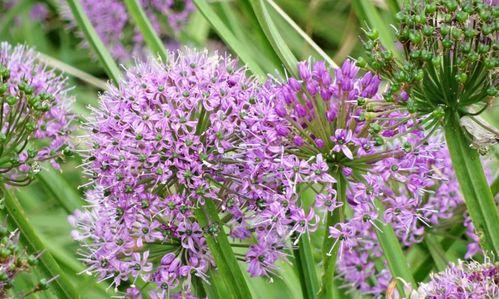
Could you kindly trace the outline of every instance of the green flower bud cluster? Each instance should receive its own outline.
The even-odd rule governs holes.
[[[391,83],[386,95],[386,99],[406,106],[410,112],[443,117],[444,113],[437,114],[433,113],[437,108],[462,114],[478,113],[471,109],[471,105],[483,108],[497,96],[497,73],[496,69],[499,65],[499,59],[496,55],[499,49],[499,43],[497,37],[499,26],[499,7],[486,4],[484,0],[416,0],[409,3],[397,15],[399,25],[396,33],[397,41],[403,50],[403,59],[399,59],[390,51],[383,47],[375,30],[369,31],[364,46],[369,53],[366,60],[361,59],[360,64],[380,75]]]
[[[34,149],[34,137],[35,131],[39,130],[39,124],[43,123],[44,115],[56,104],[54,96],[51,94],[42,92],[37,93],[32,85],[25,80],[17,82],[10,80],[10,70],[4,66],[0,64],[0,174],[1,180],[12,185],[26,185],[32,180],[40,168],[38,164],[37,157],[38,151]]]
[[[0,224],[0,298],[9,298],[8,293],[12,287],[14,279],[21,273],[29,272],[33,266],[38,265],[38,260],[37,256],[28,254],[22,249],[19,243],[19,232],[10,232],[6,226]],[[47,279],[42,279],[35,288],[43,281],[47,283]]]

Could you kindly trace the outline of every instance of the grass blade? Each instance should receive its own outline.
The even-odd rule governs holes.
[[[118,66],[96,32],[86,14],[79,0],[66,0],[78,25],[80,29],[84,34],[88,43],[90,44],[96,53],[100,61],[103,65],[110,79],[116,84],[118,83],[122,75],[120,70]]]
[[[321,280],[321,286],[318,295],[319,298],[336,298],[337,291],[334,282],[334,276],[336,263],[339,249],[341,245],[341,241],[333,239],[329,237],[329,228],[340,222],[344,222],[345,216],[344,208],[346,204],[346,192],[348,183],[344,175],[340,172],[335,175],[336,179],[337,201],[342,202],[342,206],[336,209],[332,213],[328,213],[326,222],[322,253],[323,263],[323,274]],[[337,244],[333,243],[337,242]]]
[[[393,229],[390,225],[386,224],[381,219],[376,219],[377,225],[380,229],[375,229],[378,240],[382,249],[389,268],[391,273],[394,278],[402,278],[408,283],[412,284],[412,286],[416,288],[416,284],[405,256],[398,239]],[[376,199],[375,204],[378,209],[378,214],[382,217],[384,210],[382,203]],[[403,295],[403,289],[401,284],[396,284],[399,290]]]
[[[448,263],[448,261],[445,255],[445,252],[437,238],[429,232],[425,234],[424,240],[425,244],[427,247],[429,251],[434,263],[436,267],[439,272],[444,270],[446,267]]]
[[[162,41],[156,33],[149,20],[146,14],[138,1],[139,0],[124,0],[124,2],[130,15],[131,15],[133,19],[143,36],[146,43],[150,49],[154,54],[159,56],[163,62],[166,62],[168,58],[168,52],[165,48]]]
[[[270,5],[289,25],[289,26],[299,34],[307,44],[309,44],[312,49],[333,68],[338,68],[338,66],[319,46],[308,36],[306,32],[301,29],[286,13],[286,12],[281,9],[273,0],[266,0]]]
[[[257,62],[253,59],[251,53],[247,51],[247,49],[244,44],[240,42],[226,25],[205,0],[193,0],[193,1],[200,12],[204,15],[205,19],[209,22],[218,34],[219,36],[225,43],[239,58],[243,63],[247,65],[250,70],[256,75],[263,77],[265,76],[265,72],[261,68]]]
[[[80,195],[67,183],[63,177],[57,174],[55,170],[49,168],[37,177],[39,181],[47,192],[53,196],[69,215],[77,209],[81,208],[83,202],[80,198]]]
[[[293,250],[294,257],[295,259],[295,263],[300,280],[300,283],[304,299],[312,299],[316,297],[317,292],[319,288],[319,283],[312,253],[309,234],[305,233],[300,236],[298,243],[298,248]]]
[[[266,36],[271,45],[283,64],[290,73],[297,76],[297,59],[291,51],[280,34],[271,17],[265,3],[265,0],[249,0],[260,25]]]
[[[47,251],[45,246],[38,236],[36,232],[29,222],[28,218],[20,204],[10,191],[3,187],[2,190],[4,194],[5,207],[12,220],[16,225],[23,237],[26,241],[32,252],[37,253],[42,253],[39,259],[40,263],[39,265],[48,277],[59,277],[49,285],[56,294],[57,294],[58,298],[66,298],[70,299],[79,298],[79,296],[75,289],[50,253]]]
[[[474,226],[476,234],[479,236],[481,245],[484,250],[491,251],[497,256],[499,255],[499,222],[498,209],[496,205],[490,188],[488,185],[479,156],[476,150],[470,147],[470,142],[459,122],[459,116],[450,111],[447,115],[447,121],[444,126],[445,130],[445,135],[453,167],[455,171],[466,206]]]

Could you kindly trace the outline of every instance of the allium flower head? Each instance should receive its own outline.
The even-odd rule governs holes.
[[[376,31],[367,32],[368,38],[364,45],[369,54],[368,64],[370,69],[388,79],[392,84],[386,95],[387,100],[407,107],[410,111],[440,119],[446,111],[459,112],[460,115],[475,114],[497,97],[497,55],[498,45],[497,34],[499,9],[492,1],[446,0],[427,1],[419,0],[408,3],[397,16],[400,23],[397,30],[397,38],[404,51],[404,58],[401,62],[392,52],[381,45]],[[479,107],[472,106],[479,103]]]
[[[85,11],[97,33],[109,50],[114,58],[123,63],[129,62],[135,57],[145,58],[147,54],[144,38],[134,25],[132,20],[123,1],[117,0],[105,0],[101,1],[89,0],[83,0],[81,3]],[[148,18],[157,34],[166,42],[170,42],[176,37],[188,18],[195,8],[191,0],[141,0],[140,2],[147,15]],[[65,1],[61,1],[61,11],[64,18],[69,21],[71,28],[78,28],[70,10]]]
[[[69,134],[72,128],[71,124],[72,116],[69,112],[69,106],[73,99],[68,95],[65,79],[52,71],[42,64],[36,61],[36,54],[31,50],[23,46],[13,47],[6,43],[0,43],[0,98],[1,102],[0,121],[0,158],[1,179],[4,183],[19,186],[28,184],[40,169],[40,162],[49,160],[55,168],[59,168],[58,162],[63,156],[72,154],[69,142]]]
[[[453,298],[467,298],[474,299],[491,298],[499,298],[499,265],[486,258],[483,264],[476,261],[470,261],[466,262],[461,260],[454,264],[450,264],[443,272],[432,274],[429,282],[421,284],[417,290],[412,293],[410,298],[432,298],[436,299]]]
[[[290,236],[314,229],[318,221],[313,210],[304,211],[297,200],[297,185],[310,181],[330,184],[331,178],[319,171],[320,167],[300,159],[283,151],[279,134],[275,129],[280,120],[273,112],[272,103],[265,97],[268,88],[245,76],[245,69],[239,68],[236,61],[229,58],[186,50],[171,54],[167,65],[151,61],[128,70],[126,80],[117,88],[112,87],[101,96],[100,104],[89,121],[90,147],[86,170],[92,178],[93,189],[86,195],[92,207],[87,211],[76,214],[72,221],[76,228],[74,237],[87,243],[90,253],[85,255],[90,270],[98,273],[102,279],[111,278],[116,286],[127,280],[133,284],[136,279],[156,283],[155,295],[164,298],[175,292],[190,293],[193,279],[205,279],[207,270],[214,265],[205,239],[207,235],[221,234],[227,228],[231,237],[248,249],[245,259],[251,276],[267,275],[276,268],[275,262],[283,256]],[[220,222],[203,225],[197,221],[196,212],[208,205],[214,205],[221,218]],[[334,205],[334,194],[323,194],[324,200]]]

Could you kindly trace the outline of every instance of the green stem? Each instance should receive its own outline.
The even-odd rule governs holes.
[[[332,212],[327,214],[327,218],[326,222],[322,256],[323,256],[323,274],[321,280],[321,286],[318,295],[319,298],[334,298],[336,293],[334,282],[334,276],[336,263],[339,249],[341,245],[340,240],[335,244],[333,250],[331,249],[336,240],[329,237],[329,227],[330,227],[345,220],[345,214],[344,210],[346,203],[346,192],[348,183],[344,175],[339,171],[335,176],[337,181],[336,185],[337,189],[337,200],[343,203],[343,205]]]
[[[207,199],[204,205],[194,211],[196,219],[201,225],[205,232],[205,236],[208,246],[217,266],[219,277],[225,284],[225,288],[232,290],[227,295],[231,298],[239,298],[243,299],[248,298],[252,298],[249,288],[238,264],[236,258],[221,224],[215,204],[209,199]],[[217,279],[210,280],[214,283],[217,289],[222,287]],[[210,229],[218,229],[218,232],[210,232]]]
[[[295,266],[299,275],[302,292],[304,298],[309,299],[316,298],[317,290],[318,292],[319,284],[315,264],[312,253],[309,234],[304,232],[299,238],[298,244],[298,248],[293,250],[295,261]]]
[[[145,41],[152,52],[160,57],[163,62],[166,62],[168,58],[168,53],[159,37],[156,33],[143,9],[138,0],[123,0],[126,6],[128,11],[132,17],[134,21],[139,28],[143,36]]]
[[[95,51],[99,59],[103,65],[109,77],[117,84],[122,76],[119,68],[113,59],[111,55],[99,37],[87,16],[79,0],[67,0],[68,6],[69,6],[76,21],[80,29],[85,35],[86,39]]]
[[[499,255],[499,222],[498,209],[495,203],[491,190],[488,185],[486,179],[477,151],[470,146],[469,138],[464,131],[459,122],[459,117],[457,113],[451,111],[446,114],[445,134],[448,147],[452,162],[468,212],[475,228],[475,232],[480,239],[480,243],[483,249],[487,251],[492,251],[496,256]]]
[[[57,276],[57,279],[49,285],[57,295],[58,298],[69,298],[67,299],[79,298],[78,294],[66,276],[52,256],[46,249],[43,243],[38,236],[36,232],[29,222],[28,218],[20,204],[11,192],[4,187],[2,187],[6,209],[11,218],[18,228],[23,237],[33,253],[42,253],[39,259],[40,261],[40,267],[49,278]]]
[[[490,187],[491,191],[493,196],[497,196],[495,195],[499,194],[499,175],[492,183]]]
[[[405,256],[398,239],[392,227],[386,224],[380,219],[375,219],[377,227],[375,230],[379,243],[383,251],[383,254],[386,260],[391,273],[394,278],[402,278],[405,282],[410,283],[412,287],[416,287],[416,284]],[[375,204],[378,209],[378,213],[381,218],[384,213],[384,208],[382,204],[379,200],[375,200]],[[404,295],[404,289],[401,283],[397,283],[397,287],[400,293]]]

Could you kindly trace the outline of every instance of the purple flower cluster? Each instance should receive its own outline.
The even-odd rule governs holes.
[[[93,116],[88,123],[90,148],[85,168],[92,180],[86,197],[90,204],[88,210],[76,213],[71,220],[75,228],[74,237],[82,241],[89,250],[84,256],[91,272],[98,273],[101,279],[110,279],[116,287],[128,280],[131,284],[130,293],[137,293],[133,286],[138,279],[157,285],[153,293],[156,298],[165,298],[176,293],[185,296],[191,293],[193,279],[205,279],[209,268],[215,266],[205,239],[206,234],[228,233],[238,247],[247,248],[245,259],[251,276],[267,276],[276,269],[275,262],[285,256],[285,250],[290,247],[290,236],[299,237],[302,233],[314,230],[319,220],[313,209],[305,210],[299,201],[298,190],[323,186],[317,193],[323,204],[331,209],[337,205],[331,184],[335,181],[327,172],[327,165],[320,154],[305,160],[284,150],[286,126],[274,111],[274,103],[268,95],[275,93],[274,86],[260,84],[245,75],[245,69],[237,68],[237,62],[229,58],[187,51],[172,53],[168,64],[164,65],[156,61],[138,65],[127,72],[127,77],[118,88],[112,88],[101,96],[99,108],[94,109]],[[208,202],[214,205],[220,217],[220,222],[202,226],[194,215]]]
[[[145,58],[147,54],[145,42],[141,33],[134,26],[123,1],[111,0],[98,1],[90,0],[83,0],[81,3],[90,21],[101,39],[108,48],[114,58],[123,63],[129,62],[134,58]],[[156,32],[164,41],[175,37],[187,20],[189,16],[195,9],[194,5],[191,0],[140,0],[141,3],[146,13],[148,18]],[[70,10],[65,1],[61,1],[61,13],[64,19],[68,20],[71,28],[78,28]],[[164,23],[162,20],[168,20]]]
[[[426,227],[439,226],[447,221],[461,226],[464,219],[454,219],[461,213],[462,201],[448,153],[441,138],[426,137],[420,125],[403,109],[394,107],[378,94],[379,78],[367,72],[362,78],[357,77],[358,69],[352,61],[346,61],[342,67],[335,70],[334,78],[323,62],[303,62],[299,64],[299,79],[289,78],[285,84],[280,85],[275,96],[275,112],[288,125],[276,129],[289,141],[285,147],[287,151],[296,153],[303,159],[316,155],[320,155],[324,173],[345,176],[348,184],[346,203],[336,202],[332,209],[347,203],[351,214],[347,221],[328,228],[330,237],[336,240],[333,246],[339,246],[339,272],[348,284],[364,293],[379,294],[384,292],[391,278],[390,271],[376,267],[383,254],[376,237],[376,222],[380,220],[392,226],[402,245],[408,246],[422,242]],[[479,249],[476,241],[470,243],[468,255],[472,257]],[[466,221],[469,237],[476,239],[470,222]],[[382,215],[374,203],[377,199],[384,208]],[[318,195],[315,205],[322,209],[323,205]]]
[[[66,79],[58,75],[44,65],[37,61],[35,52],[23,46],[13,47],[6,43],[0,43],[0,98],[1,102],[0,123],[0,164],[1,180],[7,184],[19,186],[28,184],[40,169],[39,163],[43,161],[50,161],[53,166],[58,169],[60,160],[66,155],[72,155],[70,137],[73,115],[68,111],[73,99],[67,93]]]
[[[418,289],[412,292],[411,298],[429,298],[433,299],[456,298],[467,298],[474,299],[491,298],[499,298],[499,265],[485,258],[484,264],[474,261],[467,262],[459,261],[455,264],[451,264],[441,273],[431,274],[429,282],[421,284]]]

